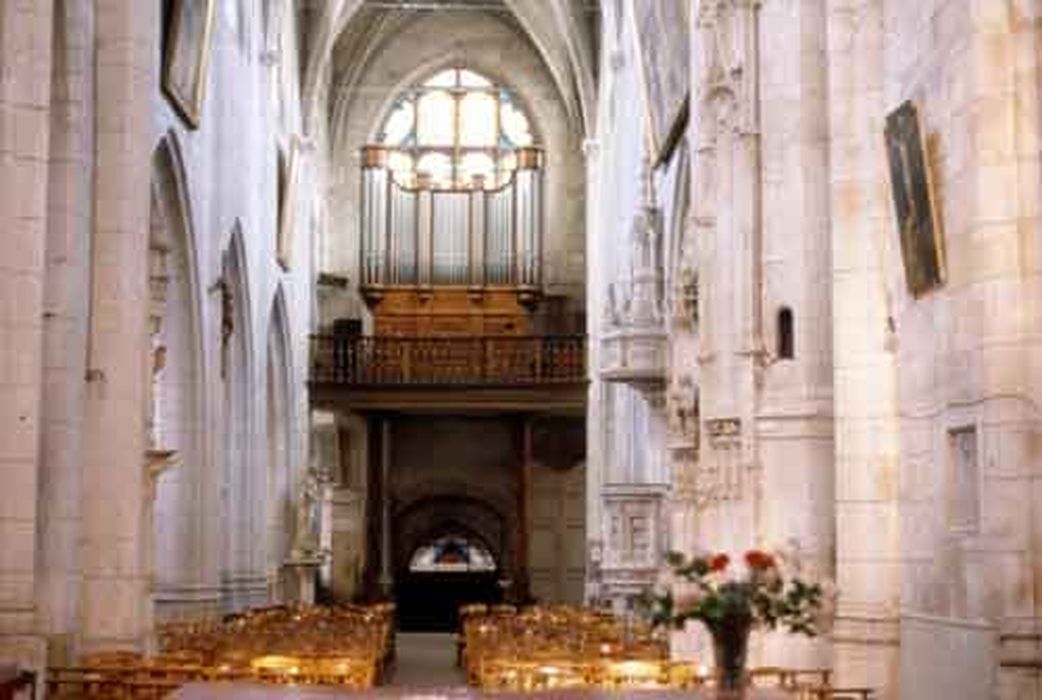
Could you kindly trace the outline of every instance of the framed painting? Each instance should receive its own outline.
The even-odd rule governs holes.
[[[165,48],[162,76],[162,87],[171,103],[193,130],[199,126],[206,81],[210,39],[214,18],[214,0],[170,0],[166,21]]]
[[[894,204],[907,287],[914,296],[918,297],[944,283],[944,258],[943,237],[938,225],[932,185],[923,136],[917,109],[911,101],[906,101],[886,117],[885,137],[892,195]]]
[[[278,159],[278,205],[276,259],[283,270],[288,270],[291,265],[295,219],[297,182],[299,178],[299,158],[300,144],[298,137],[291,137],[286,157],[280,151]]]
[[[689,42],[690,24],[688,0],[632,0],[630,6],[640,65],[639,73],[643,90],[650,141],[656,165],[666,161],[682,135],[687,122],[690,83]]]

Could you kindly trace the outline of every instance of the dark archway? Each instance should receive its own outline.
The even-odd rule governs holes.
[[[395,562],[395,594],[400,629],[404,631],[452,631],[458,627],[458,610],[461,605],[473,602],[495,603],[502,600],[503,588],[499,583],[504,571],[509,571],[507,563],[509,535],[502,516],[493,506],[476,499],[454,496],[433,496],[418,501],[401,510],[395,518],[394,542]],[[452,562],[433,560],[434,565],[421,565],[423,552],[440,550],[448,557],[452,557]]]

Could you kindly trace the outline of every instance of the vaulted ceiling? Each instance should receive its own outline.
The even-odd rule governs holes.
[[[317,120],[327,115],[323,103],[324,87],[331,87],[330,93],[349,90],[374,52],[418,13],[438,11],[487,13],[502,21],[513,23],[535,48],[552,76],[566,110],[580,133],[592,133],[595,114],[597,3],[591,0],[330,0],[310,7],[307,17],[308,55],[304,87],[304,113],[306,128],[311,133]]]

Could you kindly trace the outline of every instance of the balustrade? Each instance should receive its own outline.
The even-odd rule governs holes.
[[[482,386],[565,384],[586,381],[585,336],[394,337],[390,336],[362,337],[319,335],[311,338],[311,378],[313,382],[365,386],[396,386],[453,385]]]
[[[418,176],[410,187],[401,185],[390,165],[391,150],[374,144],[363,149],[361,220],[362,244],[362,291],[390,285],[454,285],[461,286],[510,285],[533,290],[542,285],[542,155],[537,148],[521,148],[512,154],[517,167],[502,185],[478,177],[470,186],[439,189],[425,176]]]

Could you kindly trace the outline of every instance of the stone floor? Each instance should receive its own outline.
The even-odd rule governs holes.
[[[420,689],[426,687],[436,687],[443,688],[465,684],[465,677],[461,669],[456,666],[456,638],[454,634],[444,633],[399,633],[396,639],[396,655],[394,671],[389,684],[392,687]]]

